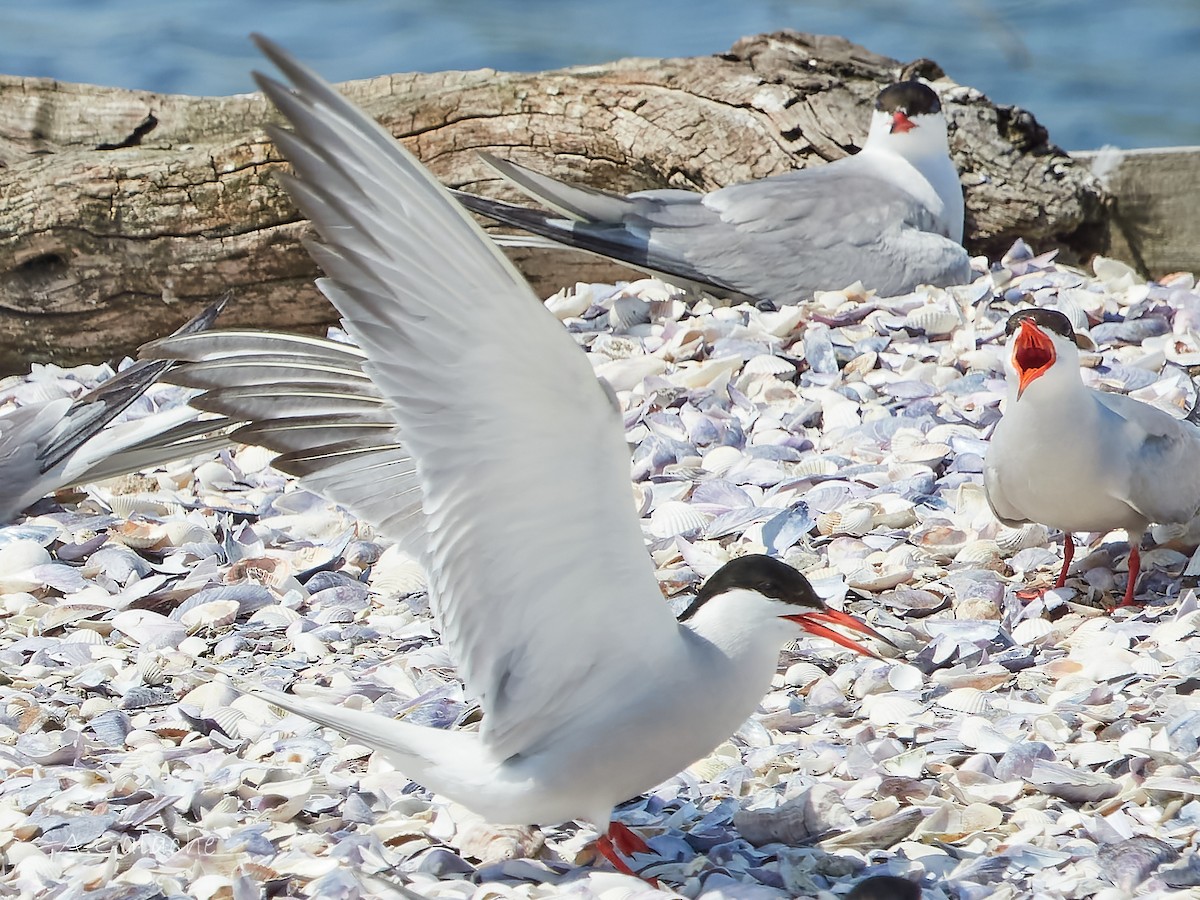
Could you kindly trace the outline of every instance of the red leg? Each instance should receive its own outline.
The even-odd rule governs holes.
[[[1062,588],[1065,584],[1069,567],[1073,559],[1074,553],[1074,546],[1072,534],[1069,532],[1064,532],[1064,560],[1060,574],[1055,584],[1055,589]]]
[[[1054,589],[1062,588],[1065,584],[1069,568],[1073,558],[1075,549],[1072,534],[1064,531],[1064,559],[1060,573],[1054,585]],[[1037,599],[1043,596],[1046,590],[1044,587],[1037,589],[1028,589],[1017,591],[1016,596],[1023,600],[1029,601]]]
[[[644,853],[650,851],[645,841],[621,823],[611,822],[608,830],[598,838],[595,845],[598,852],[608,860],[618,872],[641,878],[653,887],[659,887],[657,879],[642,876],[630,868],[618,851],[630,855],[634,853]]]
[[[1120,606],[1126,606],[1135,605],[1134,596],[1137,578],[1140,572],[1140,554],[1139,541],[1131,541],[1131,550],[1128,565],[1128,580],[1124,598]]]
[[[646,854],[651,852],[645,841],[637,834],[622,823],[613,820],[610,824],[607,834],[614,846],[622,853],[628,856],[638,853]]]

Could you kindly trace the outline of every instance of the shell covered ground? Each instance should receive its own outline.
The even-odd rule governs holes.
[[[1040,525],[1006,528],[988,510],[980,475],[989,432],[1002,413],[1004,320],[1022,304],[1058,307],[1097,342],[1081,373],[1092,387],[1131,394],[1181,417],[1197,402],[1189,371],[1200,363],[1200,294],[1187,274],[1148,284],[1119,263],[1100,259],[1091,273],[1063,267],[1019,244],[967,286],[882,300],[849,288],[792,308],[688,304],[662,282],[578,286],[547,301],[621,399],[631,451],[631,495],[667,601],[680,611],[706,576],[734,555],[768,551],[803,570],[824,598],[861,616],[899,645],[884,661],[856,655],[816,638],[789,649],[757,714],[707,757],[618,811],[654,851],[633,861],[666,890],[692,897],[846,896],[867,877],[894,874],[919,885],[925,898],[1196,896],[1200,871],[1200,614],[1187,529],[1156,529],[1144,555],[1138,607],[1105,613],[1124,590],[1127,536],[1089,535],[1064,589],[1046,592],[1061,565],[1061,535]],[[497,827],[412,783],[365,747],[233,690],[211,665],[273,687],[439,727],[474,727],[480,719],[436,633],[419,566],[363,523],[270,468],[271,453],[245,447],[57,494],[0,531],[0,896],[67,898],[453,897],[632,897],[662,894],[594,860],[589,826]],[[0,383],[0,402],[26,402],[77,390],[102,370],[46,368]],[[128,416],[179,400],[181,389],[159,384]]]

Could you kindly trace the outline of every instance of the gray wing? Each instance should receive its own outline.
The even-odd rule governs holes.
[[[629,458],[622,423],[581,350],[505,258],[430,173],[387,132],[313,73],[271,43],[255,38],[295,88],[258,76],[260,86],[295,130],[270,129],[272,138],[296,171],[284,183],[322,238],[308,247],[328,277],[318,282],[367,358],[361,364],[393,417],[419,485],[431,594],[442,615],[443,636],[457,659],[465,682],[486,711],[481,736],[500,757],[524,751],[598,703],[609,700],[591,675],[595,668],[627,652],[630,641],[678,640],[679,628],[661,597],[629,493]],[[379,492],[378,471],[343,472],[363,495]]]
[[[817,290],[838,289],[857,281],[887,297],[907,292],[922,284],[945,285],[965,282],[970,277],[969,258],[963,246],[945,236],[942,221],[905,190],[861,171],[854,157],[830,165],[725,188],[704,196],[702,210],[684,209],[637,226],[650,232],[650,258],[680,256],[750,294],[785,303],[799,302]],[[664,207],[680,205],[666,201]]]
[[[1124,395],[1096,392],[1099,402],[1123,421],[1125,439],[1108,442],[1110,447],[1121,447],[1125,457],[1119,470],[1128,472],[1128,480],[1118,485],[1121,498],[1151,523],[1177,523],[1189,521],[1200,512],[1200,433],[1191,423],[1173,418],[1166,412]]]
[[[649,271],[726,292],[784,303],[797,303],[818,290],[839,289],[857,280],[886,296],[904,293],[923,283],[942,286],[970,280],[969,256],[961,245],[947,237],[947,225],[908,192],[873,174],[871,165],[857,157],[701,194],[675,190],[647,191],[625,196],[569,185],[486,155],[485,160],[527,193],[567,217],[561,218],[464,194],[459,199],[475,211],[539,235]]]
[[[168,381],[205,391],[189,402],[197,408],[247,422],[231,435],[234,440],[260,445],[281,453],[272,463],[277,469],[299,477],[306,488],[342,504],[393,538],[418,559],[426,554],[420,487],[411,457],[403,447],[398,426],[383,395],[363,371],[364,355],[356,346],[325,339],[273,332],[244,330],[208,332],[159,340],[143,348],[143,355],[175,360],[181,363],[166,376]]]
[[[0,522],[8,521],[36,500],[66,485],[126,473],[189,455],[197,445],[193,443],[167,451],[170,441],[163,434],[196,417],[195,411],[180,408],[146,417],[125,427],[105,429],[171,367],[170,361],[139,361],[72,401],[61,399],[18,409],[0,418]],[[209,328],[228,300],[224,297],[181,326],[175,334],[194,333]],[[205,431],[217,431],[224,423],[207,424]]]

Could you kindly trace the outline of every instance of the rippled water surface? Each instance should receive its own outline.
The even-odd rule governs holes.
[[[725,50],[741,35],[784,28],[845,35],[871,49],[905,60],[926,55],[937,60],[957,80],[980,88],[998,102],[1015,103],[1033,111],[1060,145],[1073,150],[1112,144],[1123,147],[1200,144],[1200,50],[1200,0],[1095,0],[1086,4],[1064,0],[808,0],[590,0],[264,0],[201,0],[169,4],[156,0],[47,0],[21,4],[6,0],[0,32],[0,72],[193,94],[228,94],[252,89],[246,70],[259,62],[245,34],[258,29],[286,45],[334,80],[395,71],[485,67],[532,71],[630,56],[697,55]]]

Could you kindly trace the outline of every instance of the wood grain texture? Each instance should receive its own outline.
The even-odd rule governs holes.
[[[912,71],[936,80],[952,127],[952,149],[966,188],[968,246],[975,253],[999,254],[1019,235],[1041,249],[1057,245],[1076,260],[1107,248],[1109,200],[1089,170],[1052,145],[1031,114],[1009,107],[996,107],[978,92],[949,82],[928,60],[907,67],[843,40],[788,32],[742,39],[725,55],[678,59],[633,59],[543,73],[451,72],[382,76],[341,86],[450,185],[504,197],[499,183],[474,154],[482,148],[552,175],[623,192],[664,186],[704,190],[839,158],[862,146],[873,98],[881,87]],[[71,364],[120,354],[170,330],[204,304],[231,289],[236,297],[222,323],[317,330],[335,319],[332,310],[311,285],[316,270],[297,240],[306,228],[272,176],[283,164],[261,129],[274,115],[260,95],[194,98],[0,76],[0,372],[22,371],[39,359]],[[521,251],[513,254],[542,296],[575,282],[630,276],[609,264],[574,253]]]

